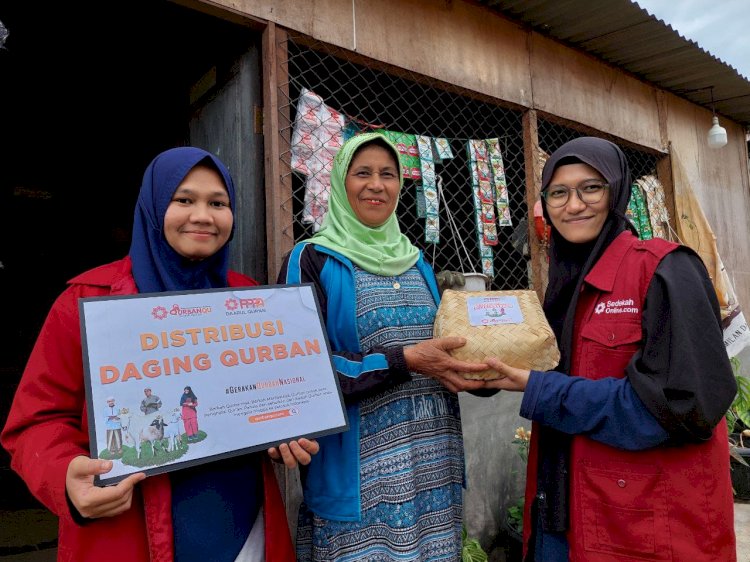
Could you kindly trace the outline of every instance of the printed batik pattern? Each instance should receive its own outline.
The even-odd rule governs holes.
[[[464,461],[458,397],[430,378],[415,374],[411,380],[360,402],[361,522],[342,522],[325,520],[302,509],[298,539],[298,560],[354,562],[460,560]],[[377,276],[356,268],[357,320],[363,352],[376,346],[407,345],[431,338],[436,306],[424,279],[415,267],[396,277]]]

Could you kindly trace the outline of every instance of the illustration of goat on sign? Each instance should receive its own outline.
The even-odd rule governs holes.
[[[122,426],[123,440],[126,445],[135,449],[136,453],[136,458],[141,459],[143,456],[143,445],[148,442],[155,458],[160,450],[166,451],[162,442],[165,436],[165,428],[167,425],[162,416],[158,413],[146,415],[137,414],[131,411],[127,408],[122,408],[120,412],[120,418]]]
[[[168,420],[165,425],[165,429],[164,436],[167,441],[166,450],[176,451],[180,448],[182,439],[180,430],[182,418],[179,406],[170,411]]]
[[[172,407],[145,413],[143,408],[127,407],[115,408],[115,402],[113,397],[111,407],[108,400],[107,420],[115,418],[115,411],[117,428],[123,446],[121,450],[116,443],[112,447],[114,453],[109,449],[109,441],[107,447],[102,449],[101,458],[118,459],[125,465],[145,467],[173,462],[187,454],[189,447],[201,441],[206,437],[206,433],[198,429],[197,397],[189,386],[184,389],[179,405]]]

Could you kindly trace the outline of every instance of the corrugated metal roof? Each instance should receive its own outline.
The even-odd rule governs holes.
[[[712,55],[693,41],[686,38],[668,24],[652,15],[636,3],[628,0],[523,0],[479,0],[481,4],[529,26],[540,33],[585,51],[627,71],[657,86],[710,109],[712,92],[716,112],[750,127],[750,81],[729,64]]]

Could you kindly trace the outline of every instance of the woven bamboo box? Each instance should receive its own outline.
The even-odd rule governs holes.
[[[544,314],[535,291],[526,290],[466,292],[447,289],[443,294],[435,319],[434,337],[451,336],[466,337],[466,346],[450,351],[453,357],[467,361],[480,362],[487,357],[495,357],[513,367],[538,370],[550,370],[558,365],[560,357],[555,336]],[[496,378],[496,373],[492,370],[477,373],[465,374],[465,378],[479,380]]]

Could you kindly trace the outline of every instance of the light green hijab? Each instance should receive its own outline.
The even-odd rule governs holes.
[[[331,173],[331,190],[328,203],[328,211],[319,232],[310,238],[309,242],[331,249],[345,256],[361,268],[371,273],[384,276],[394,276],[403,273],[415,264],[419,257],[419,251],[400,230],[395,212],[379,227],[370,227],[360,222],[352,208],[347,197],[345,183],[347,173],[355,152],[363,146],[374,141],[381,146],[387,146],[392,152],[398,167],[400,186],[403,187],[403,178],[401,165],[397,149],[386,137],[378,133],[364,133],[349,139],[335,156]]]

